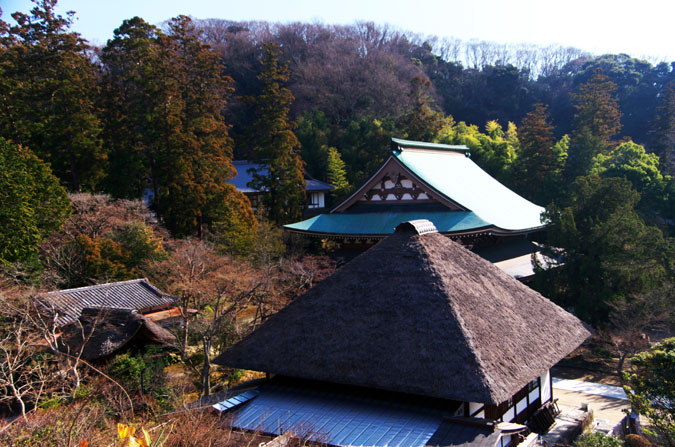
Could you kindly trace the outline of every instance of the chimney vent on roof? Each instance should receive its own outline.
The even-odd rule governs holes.
[[[420,235],[428,233],[433,233],[437,232],[435,225],[430,221],[426,219],[418,219],[405,222],[398,225],[395,230],[395,233],[412,233]]]

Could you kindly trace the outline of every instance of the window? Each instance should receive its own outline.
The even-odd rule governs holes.
[[[308,208],[323,208],[322,193],[318,193],[314,192],[309,194],[309,199]]]

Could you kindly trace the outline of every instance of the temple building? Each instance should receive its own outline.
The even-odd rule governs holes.
[[[233,164],[238,174],[228,182],[235,186],[237,190],[245,194],[251,202],[254,211],[261,206],[263,197],[266,191],[258,189],[252,186],[254,172],[262,176],[267,175],[267,165],[259,163],[255,163],[244,160],[234,160]],[[302,214],[306,217],[314,216],[324,211],[326,207],[326,194],[334,189],[331,185],[313,178],[305,170],[304,175],[306,196],[307,200]]]
[[[541,230],[545,226],[540,217],[544,209],[526,200],[494,179],[471,160],[467,146],[456,146],[392,139],[391,154],[377,171],[349,197],[329,211],[305,220],[284,226],[287,231],[315,237],[338,240],[344,248],[363,251],[379,240],[391,234],[398,224],[415,219],[429,219],[440,232],[468,247],[494,263],[504,263],[501,267],[517,278],[533,274],[529,256],[537,249],[525,238],[528,234]]]
[[[550,368],[576,348],[590,335],[584,325],[575,317],[476,254],[438,232],[430,221],[420,220],[398,224],[395,232],[296,299],[251,334],[216,358],[213,363],[268,373],[269,379],[258,386],[234,394],[213,407],[228,414],[232,427],[277,436],[288,434],[327,445],[421,447],[430,445],[504,447],[517,444],[528,430],[546,429],[553,397]]]

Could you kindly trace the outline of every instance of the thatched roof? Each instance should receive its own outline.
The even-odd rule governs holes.
[[[131,309],[103,308],[84,308],[78,321],[65,326],[59,341],[59,349],[72,355],[78,355],[82,349],[82,358],[86,360],[93,360],[111,355],[132,343],[151,343],[163,345],[169,345],[174,341],[175,337],[165,329]],[[83,340],[85,341],[83,349]]]
[[[57,314],[57,325],[64,325],[76,321],[82,309],[88,307],[102,307],[128,309],[134,309],[142,313],[166,308],[175,304],[178,298],[164,293],[149,283],[146,278],[115,282],[49,292],[39,298],[46,310]]]
[[[437,232],[419,234],[413,224],[402,224],[394,234],[353,260],[265,322],[259,329],[215,359],[218,364],[291,376],[426,395],[447,399],[500,404],[571,352],[589,336],[589,332],[577,318],[483,259]]]

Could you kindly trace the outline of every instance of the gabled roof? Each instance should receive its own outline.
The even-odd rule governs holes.
[[[232,162],[236,170],[237,175],[227,182],[234,185],[237,190],[244,193],[250,193],[261,192],[248,184],[253,180],[253,173],[254,171],[263,176],[267,175],[267,164],[261,163],[255,163],[244,160],[236,160]],[[326,192],[334,189],[330,184],[314,179],[305,171],[304,176],[306,185],[305,190],[308,192]]]
[[[433,150],[419,150],[400,147],[399,151],[394,151],[393,156],[409,170],[431,187],[462,207],[473,212],[479,217],[500,229],[514,231],[543,227],[540,216],[545,209],[532,203],[510,190],[488,174],[472,161],[469,157],[457,155],[447,151]]]
[[[272,317],[257,330],[217,358],[218,364],[303,378],[404,392],[455,400],[497,404],[504,401],[575,349],[590,334],[578,319],[480,257],[437,232],[418,235],[411,225],[402,224],[396,232],[350,262]]]
[[[538,230],[545,226],[540,219],[543,208],[528,201],[503,185],[484,171],[469,158],[467,146],[457,146],[392,139],[392,153],[376,173],[359,188],[327,214],[285,226],[287,230],[320,236],[337,235],[349,236],[366,235],[381,237],[392,233],[393,227],[411,217],[401,208],[410,207],[409,212],[415,212],[432,221],[442,233],[449,234],[476,231],[492,232],[498,234],[518,234]],[[432,199],[444,208],[438,214],[416,209],[415,202],[396,201],[394,207],[387,201],[383,201],[373,207],[364,206],[362,200],[381,179],[393,171],[401,171]],[[447,225],[448,220],[455,222],[464,218],[467,213],[471,213],[472,221],[465,221],[461,226]],[[391,224],[383,225],[378,223],[378,214],[386,214]],[[361,216],[345,218],[336,216],[346,213]],[[352,226],[351,231],[341,231],[346,226]]]
[[[142,313],[152,310],[170,306],[176,302],[178,298],[164,293],[149,283],[146,278],[102,284],[50,292],[39,297],[47,311],[54,311],[58,314],[57,325],[62,325],[76,321],[79,317],[83,308],[92,307],[101,307],[131,309],[136,310]]]
[[[79,355],[86,360],[93,360],[111,355],[138,339],[142,343],[153,343],[163,345],[169,345],[176,339],[170,332],[131,309],[93,308],[85,308],[82,312],[78,323],[74,322],[64,327],[63,333],[59,340],[59,350],[74,355]]]

